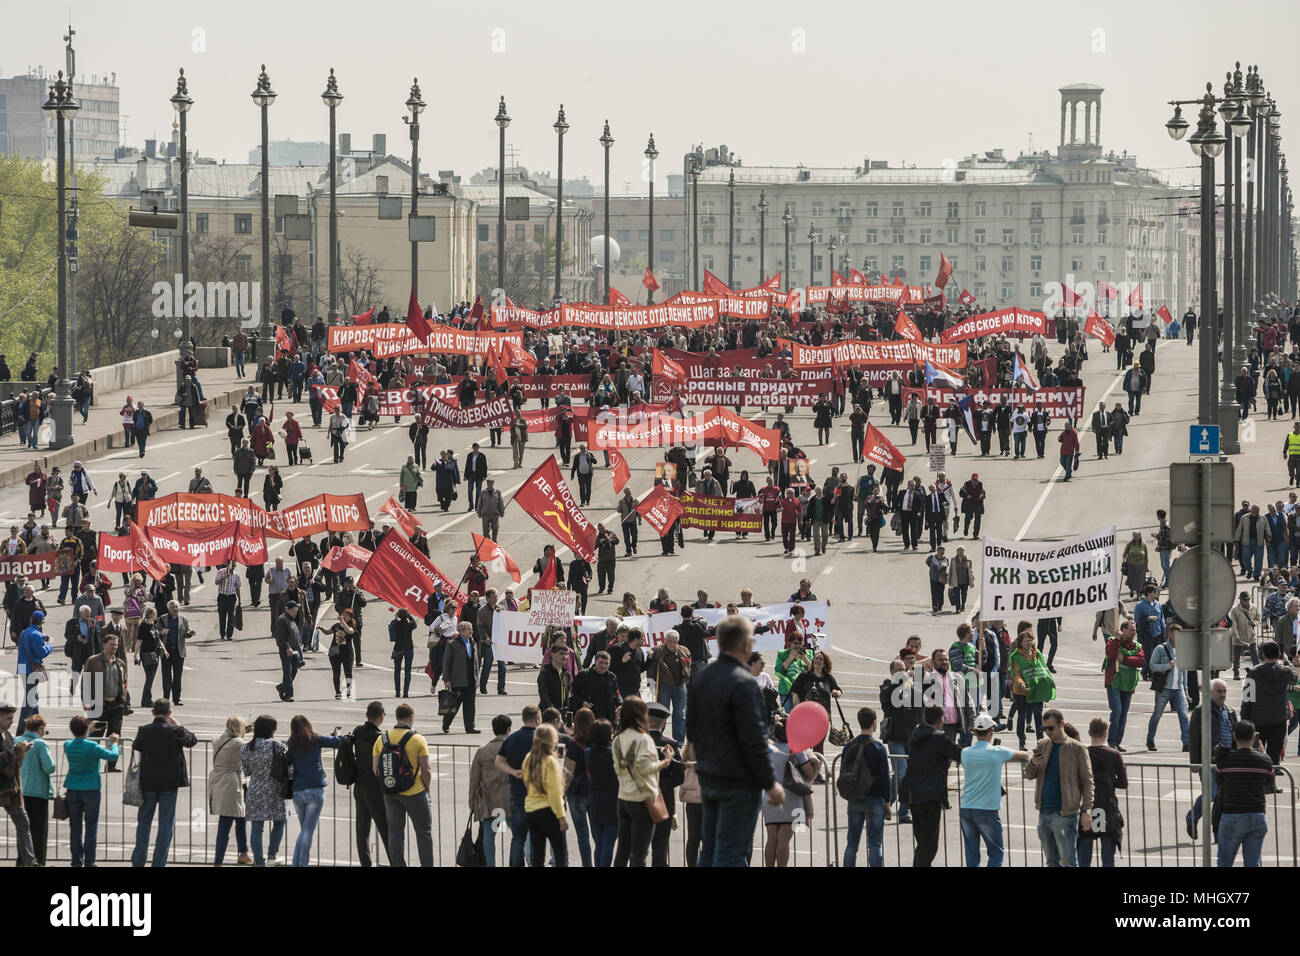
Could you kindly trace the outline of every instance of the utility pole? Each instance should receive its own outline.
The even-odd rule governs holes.
[[[77,367],[77,328],[76,317],[78,261],[77,252],[78,182],[74,151],[74,138],[75,114],[69,114],[67,118],[69,189],[67,213],[68,272],[68,356],[69,368],[62,370],[65,377],[75,374]],[[71,43],[76,32],[69,23],[68,32],[64,37],[66,66],[69,87],[73,85],[75,77],[75,51]]]

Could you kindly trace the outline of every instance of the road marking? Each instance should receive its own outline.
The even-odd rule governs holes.
[[[835,566],[827,566],[821,573],[823,576],[828,575],[835,570]]]
[[[676,570],[679,572],[684,572],[690,567],[690,563],[684,563]]]

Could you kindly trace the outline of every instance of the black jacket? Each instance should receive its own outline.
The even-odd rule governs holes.
[[[692,743],[697,758],[697,771],[701,784],[708,786],[767,790],[774,784],[775,778],[769,753],[767,733],[768,723],[760,688],[745,665],[729,655],[725,655],[693,677],[688,687],[687,737]]]
[[[615,709],[622,703],[618,682],[612,670],[602,675],[592,668],[578,673],[572,684],[570,696],[575,709],[584,705],[589,706],[597,719],[603,718],[613,721]]]
[[[1243,702],[1241,713],[1243,719],[1252,721],[1257,725],[1283,724],[1287,721],[1288,689],[1297,679],[1296,670],[1277,661],[1267,661],[1248,670],[1247,679],[1253,682],[1255,689],[1254,700]]]
[[[676,628],[679,634],[680,642],[690,652],[693,667],[698,668],[700,664],[706,662],[710,659],[710,655],[707,644],[707,637],[712,633],[713,629],[706,626],[695,617],[681,621]]]
[[[569,700],[563,698],[563,682],[560,672],[548,664],[539,670],[537,681],[539,697],[539,708],[543,711],[549,707],[553,707],[563,712],[569,709]]]
[[[378,780],[373,771],[372,761],[374,744],[381,734],[382,730],[366,720],[353,730],[351,736],[351,743],[354,753],[356,768],[356,785],[365,785],[378,786]]]
[[[882,715],[882,725],[880,731],[880,740],[885,743],[896,743],[909,744],[913,733],[920,721],[922,710],[913,699],[914,693],[900,680],[896,682],[891,676],[880,685],[879,693]],[[890,720],[887,734],[885,733],[884,720]],[[903,685],[903,689],[899,690],[897,685]]]
[[[197,742],[195,735],[181,725],[173,723],[167,718],[155,717],[152,723],[140,727],[132,745],[133,751],[139,755],[139,780],[142,791],[173,791],[189,784],[183,748],[192,748]]]
[[[1190,761],[1194,766],[1202,763],[1201,712],[1201,706],[1196,706],[1189,714],[1189,753]],[[1227,707],[1229,727],[1234,727],[1238,720],[1237,714],[1231,707]],[[1212,711],[1211,716],[1212,732],[1219,708],[1215,707]],[[1211,747],[1211,756],[1213,759],[1213,747]]]
[[[624,699],[633,696],[640,696],[641,674],[645,668],[645,654],[640,648],[634,650],[627,643],[618,643],[606,649],[611,657],[611,673],[614,673],[618,682],[620,691]],[[623,655],[631,653],[631,659],[624,664]]]
[[[901,784],[902,792],[909,794],[908,799],[911,804],[936,801],[947,807],[947,778],[950,761],[960,760],[961,748],[941,732],[926,724],[921,724],[914,732],[909,745],[908,770]]]

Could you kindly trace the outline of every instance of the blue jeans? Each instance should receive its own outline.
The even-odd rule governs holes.
[[[282,667],[282,683],[277,686],[277,690],[281,691],[285,697],[293,697],[293,682],[300,667],[298,655],[286,644],[279,649],[280,660]]]
[[[1070,480],[1073,469],[1073,455],[1067,455],[1063,454],[1059,456],[1060,465],[1065,470],[1065,480]]]
[[[697,867],[748,867],[752,850],[754,831],[761,806],[761,791],[756,787],[733,788],[702,785],[701,847]]]
[[[19,671],[24,685],[24,693],[18,719],[20,727],[28,717],[39,714],[39,691],[41,680],[39,674],[25,673]]]
[[[271,823],[271,831],[267,853],[273,859],[277,854],[286,829],[286,820],[268,821],[255,820],[251,824],[251,835],[252,853],[255,866],[266,866],[265,859],[263,852],[263,832],[266,821]]]
[[[1268,831],[1266,813],[1224,813],[1221,818],[1218,831],[1219,844],[1217,858],[1217,867],[1230,867],[1234,864],[1238,846],[1242,852],[1244,867],[1261,867],[1262,842]]]
[[[1167,703],[1178,716],[1181,732],[1181,741],[1183,745],[1188,745],[1188,729],[1189,725],[1186,696],[1181,686],[1173,690],[1160,691],[1155,694],[1154,709],[1148,725],[1147,738],[1148,742],[1154,742],[1156,732]]]
[[[309,865],[314,834],[324,803],[324,788],[311,788],[295,791],[293,795],[293,804],[298,817],[300,831],[296,841],[292,862],[293,867],[304,867]]]
[[[95,866],[97,834],[101,796],[101,790],[84,790],[68,788],[66,794],[69,815],[68,821],[71,855],[71,866],[76,867],[84,866],[91,867]]]
[[[868,860],[869,867],[883,867],[883,845],[886,802],[881,797],[868,797],[863,801],[867,807],[863,811],[848,809],[848,825],[844,857],[844,867],[855,867],[857,854],[862,831],[865,826],[867,832]]]
[[[898,783],[906,776],[908,764],[906,744],[902,742],[891,741],[886,745],[891,758],[899,757],[903,759],[890,759],[891,778],[890,782],[891,794],[891,802],[898,800],[898,811],[900,820],[908,819],[910,812],[910,805],[908,801],[900,797],[898,791]]]
[[[1241,548],[1241,561],[1243,576],[1258,579],[1262,572],[1264,556],[1264,545],[1243,544]]]
[[[233,360],[237,373],[238,377],[242,378],[245,374],[245,369],[246,355],[245,351],[239,350],[233,350]]]
[[[162,791],[144,791],[142,803],[137,812],[137,834],[131,861],[132,867],[143,867],[148,853],[150,831],[156,809],[159,811],[159,827],[152,860],[152,867],[162,867],[166,864],[173,834],[177,796],[177,790]]]
[[[1093,845],[1100,845],[1101,867],[1106,868],[1113,868],[1115,864],[1116,848],[1115,838],[1108,833],[1097,839],[1087,838],[1082,835],[1077,844],[1078,862],[1080,867],[1092,867]]]
[[[1127,718],[1133,695],[1132,691],[1121,691],[1112,686],[1107,688],[1107,697],[1110,711],[1109,718],[1110,723],[1107,740],[1109,746],[1115,748],[1122,744],[1126,727]]]
[[[1078,867],[1077,847],[1079,826],[1079,815],[1064,816],[1058,812],[1040,811],[1037,827],[1037,831],[1047,867]]]
[[[68,593],[71,590],[74,596],[76,595],[76,580],[79,576],[79,571],[72,574],[66,574],[61,576],[60,583],[60,592],[58,600],[61,603],[65,601]]]
[[[1158,553],[1163,574],[1162,587],[1167,583],[1170,566],[1170,560],[1171,552],[1168,550],[1160,550]]]
[[[989,867],[1001,867],[1004,859],[1004,845],[1002,824],[998,810],[960,808],[959,816],[965,854],[965,866],[978,868],[980,864],[980,844],[982,840],[987,852]]]
[[[1128,410],[1129,414],[1140,414],[1141,402],[1141,391],[1128,393]]]
[[[408,647],[402,652],[402,656],[393,660],[393,675],[395,691],[395,696],[409,696],[409,691],[414,651],[414,647]],[[403,662],[405,666],[404,683],[402,681],[402,674]]]
[[[235,832],[239,854],[244,854],[248,853],[247,827],[244,817],[219,816],[215,842],[215,862],[219,864],[223,863],[232,826]]]
[[[583,868],[590,868],[593,864],[592,851],[590,838],[591,832],[588,810],[588,798],[584,796],[578,797],[570,796],[568,800],[570,818],[577,841],[579,855]]]
[[[604,824],[592,824],[592,831],[594,842],[594,865],[598,868],[609,868],[612,863],[617,839],[618,827],[616,822]]]
[[[637,548],[638,540],[638,530],[636,520],[622,524],[625,537],[625,551],[629,554]]]
[[[1121,454],[1122,452],[1124,437],[1125,437],[1122,431],[1114,431],[1111,436],[1113,440],[1114,448],[1117,454]]]
[[[1027,432],[1013,433],[1013,452],[1016,457],[1022,457],[1025,453],[1027,436]]]
[[[510,808],[509,824],[511,835],[509,854],[509,867],[524,867],[528,832],[526,814],[524,810],[524,796],[517,794],[512,786],[510,797]]]
[[[1203,813],[1203,805],[1202,796],[1198,794],[1194,802],[1192,809],[1187,812],[1186,817],[1194,827],[1198,825]],[[1211,773],[1210,782],[1210,799],[1212,803],[1217,793],[1217,782],[1213,773]]]
[[[679,742],[685,740],[685,714],[687,699],[687,688],[685,684],[674,688],[660,687],[657,692],[657,702],[670,708],[672,712],[672,737]]]
[[[483,833],[482,847],[486,866],[492,868],[496,866],[496,834],[494,828],[495,818],[481,818],[479,822]]]

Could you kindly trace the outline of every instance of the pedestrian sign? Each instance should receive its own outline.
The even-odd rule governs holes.
[[[1216,425],[1191,425],[1189,429],[1189,455],[1209,455],[1216,456],[1220,454],[1220,427]]]

